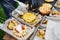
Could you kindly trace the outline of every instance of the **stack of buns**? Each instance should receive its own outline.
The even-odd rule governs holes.
[[[39,11],[44,15],[49,14],[51,10],[52,6],[51,4],[47,3],[43,3],[41,7],[39,7]]]

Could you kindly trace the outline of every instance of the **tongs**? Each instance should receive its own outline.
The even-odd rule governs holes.
[[[32,40],[33,40],[37,32],[39,27],[41,26],[43,21],[45,18],[45,16],[44,16],[39,23],[40,23],[34,31],[34,32],[31,38],[29,39]]]

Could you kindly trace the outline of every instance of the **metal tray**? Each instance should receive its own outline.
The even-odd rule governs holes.
[[[34,32],[35,29],[35,27],[32,27],[32,30],[31,27],[28,26],[27,29],[28,30],[28,34],[25,37],[21,38],[18,37],[13,34],[13,30],[10,30],[7,28],[8,22],[13,19],[8,19],[3,26],[0,27],[0,29],[11,35],[12,36],[15,38],[19,40],[27,40],[29,36]],[[14,19],[14,18],[13,18]],[[18,22],[18,21],[17,22]],[[20,23],[20,22],[19,22]],[[24,24],[23,25],[24,25]]]
[[[12,16],[21,22],[25,24],[30,26],[34,26],[38,23],[39,23],[42,18],[43,17],[39,14],[35,14],[38,15],[38,17],[37,15],[38,21],[34,24],[32,25],[25,21],[21,18],[18,17],[18,15],[20,14],[15,11],[13,11],[12,14]],[[41,17],[40,18],[40,16],[41,16]]]

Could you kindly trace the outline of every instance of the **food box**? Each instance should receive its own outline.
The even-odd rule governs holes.
[[[49,21],[45,18],[42,23],[41,26],[46,28],[48,22]]]
[[[55,2],[55,7],[60,8],[60,0],[57,0],[56,4]]]
[[[34,36],[34,40],[45,40],[45,32],[46,32],[45,28],[41,29],[38,29],[38,33],[37,31],[35,38]],[[41,33],[41,34],[40,35],[40,33]],[[42,34],[44,35],[41,35]]]
[[[27,35],[25,35],[25,36],[21,38],[15,35],[14,36],[13,30],[11,30],[7,27],[9,23],[9,21],[14,20],[16,20],[19,24],[20,26],[20,24],[25,25],[25,24],[23,24],[18,21],[14,18],[11,18],[7,20],[3,26],[4,27],[1,27],[2,30],[14,37],[19,40],[27,40],[29,36],[33,33],[35,28],[33,27],[27,26],[26,24],[27,29]]]
[[[36,15],[36,18],[37,18],[37,22],[33,24],[30,24],[29,22],[27,22],[22,18],[19,17],[19,15],[21,16],[20,14],[15,11],[12,12],[12,16],[21,22],[27,25],[29,25],[29,26],[35,26],[37,23],[39,23],[42,18],[42,16],[39,14],[32,13],[32,14]],[[23,15],[22,16],[23,16]]]
[[[51,12],[50,15],[51,16],[60,16],[60,11],[57,9],[53,7]]]

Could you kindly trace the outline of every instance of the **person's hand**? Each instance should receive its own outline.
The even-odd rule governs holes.
[[[3,38],[3,40],[17,40],[8,34],[6,34]]]

